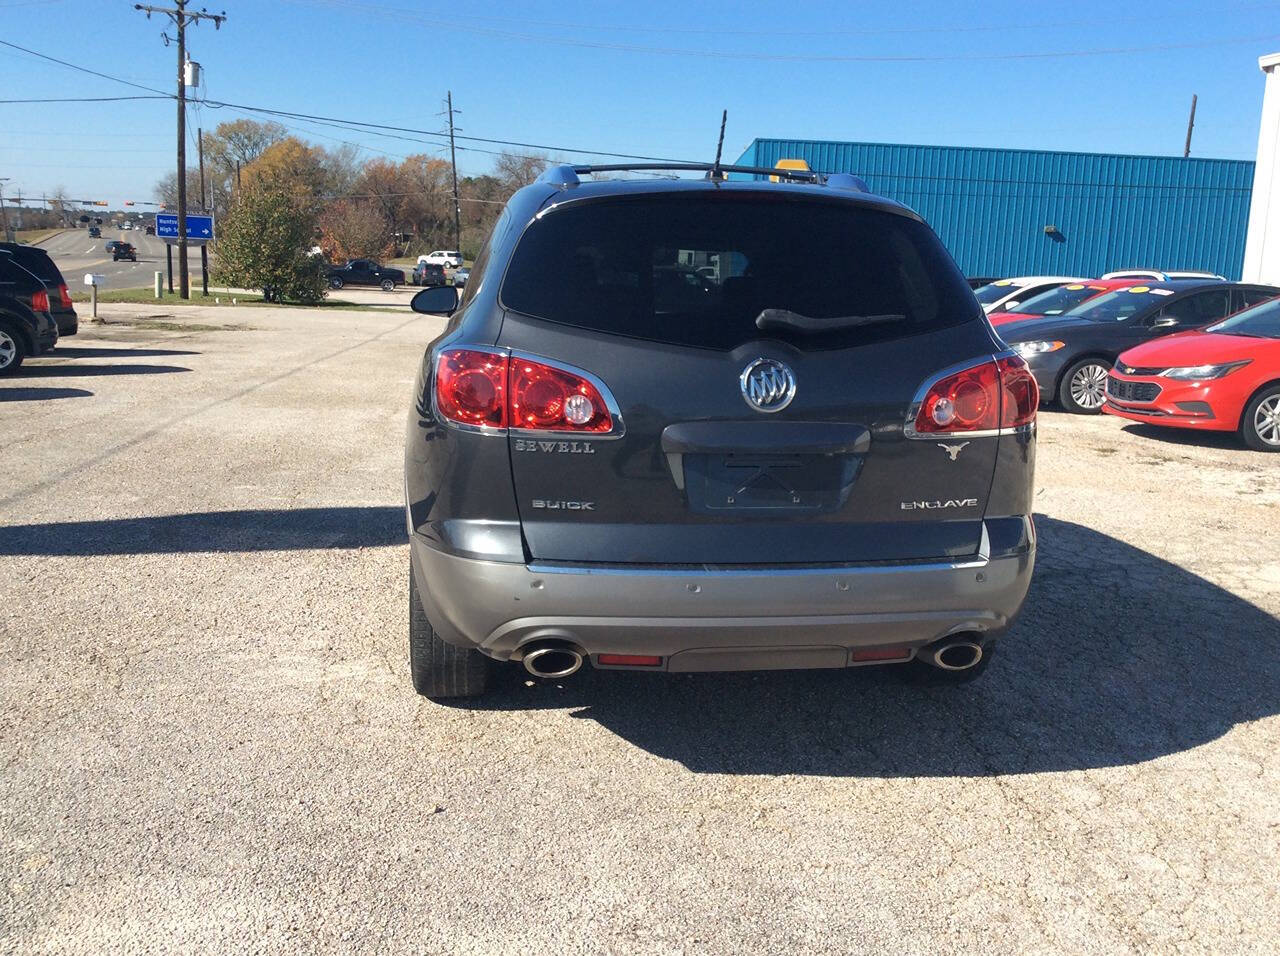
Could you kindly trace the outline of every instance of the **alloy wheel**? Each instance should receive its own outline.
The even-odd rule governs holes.
[[[1280,447],[1280,395],[1274,395],[1259,403],[1254,415],[1254,429],[1260,439],[1268,445]]]
[[[0,370],[8,368],[13,362],[17,354],[17,345],[9,333],[0,329]]]
[[[1072,377],[1070,384],[1070,393],[1072,398],[1080,407],[1091,411],[1101,408],[1105,399],[1105,388],[1108,371],[1104,365],[1090,364],[1079,368]]]

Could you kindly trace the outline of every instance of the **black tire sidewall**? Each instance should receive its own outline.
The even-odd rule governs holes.
[[[343,288],[343,280],[338,277],[331,277],[329,280],[329,288],[337,290]]]
[[[1104,359],[1093,357],[1087,357],[1073,362],[1065,371],[1059,385],[1057,397],[1060,407],[1071,413],[1084,415],[1097,414],[1101,413],[1101,406],[1095,409],[1086,409],[1075,402],[1070,393],[1070,384],[1072,379],[1081,368],[1090,365],[1099,365],[1109,370],[1113,366]]]
[[[14,358],[6,365],[0,368],[0,376],[11,374],[20,368],[27,354],[26,342],[21,334],[8,323],[0,325],[0,331],[14,343],[15,349]]]
[[[387,292],[394,291],[395,287],[394,281],[389,279],[384,279],[380,284],[383,291]]]
[[[1241,419],[1239,430],[1242,441],[1252,450],[1263,452],[1280,452],[1280,447],[1267,444],[1257,435],[1253,422],[1258,408],[1262,402],[1269,398],[1280,394],[1280,385],[1272,385],[1263,389],[1252,398],[1247,404]]]

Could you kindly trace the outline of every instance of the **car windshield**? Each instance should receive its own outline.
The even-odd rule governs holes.
[[[1008,280],[1001,280],[982,286],[975,290],[973,294],[982,305],[990,305],[1017,291],[1018,287]]]
[[[809,349],[843,348],[929,331],[977,319],[977,311],[962,275],[930,229],[912,218],[844,202],[746,199],[730,195],[695,198],[656,196],[566,204],[534,221],[522,237],[504,277],[500,298],[507,309],[582,329],[723,351],[762,338],[781,339]]]
[[[1280,339],[1280,298],[1275,298],[1240,312],[1219,323],[1206,328],[1205,332]]]
[[[1096,297],[1065,313],[1066,317],[1102,322],[1115,321],[1123,321],[1136,314],[1146,310],[1165,298],[1173,294],[1171,290],[1139,285],[1120,289]]]
[[[1064,314],[1088,299],[1098,295],[1104,289],[1099,286],[1073,283],[1069,285],[1062,286],[1028,299],[1011,311],[1031,315],[1054,316]]]

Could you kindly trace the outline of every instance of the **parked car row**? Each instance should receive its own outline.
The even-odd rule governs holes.
[[[336,290],[348,286],[377,286],[387,292],[407,283],[404,271],[398,268],[385,266],[372,259],[352,259],[341,265],[325,267],[329,287]],[[464,287],[469,271],[462,266],[460,253],[440,252],[420,257],[408,280],[414,286],[442,286],[450,284],[460,287]],[[447,272],[453,268],[452,276]]]
[[[1034,276],[996,280],[974,291],[1000,337],[1026,360],[1041,389],[1042,399],[1075,413],[1104,412],[1148,424],[1202,430],[1235,431],[1250,448],[1280,452],[1280,287],[1230,282],[1212,273],[1124,270],[1093,279]]]
[[[78,330],[78,319],[65,280],[47,252],[37,247],[4,242],[0,246],[0,375],[14,373],[26,357],[53,349],[60,337],[75,335]]]

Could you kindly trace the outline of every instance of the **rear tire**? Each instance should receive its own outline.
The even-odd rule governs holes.
[[[1074,362],[1064,373],[1058,391],[1059,402],[1066,411],[1076,414],[1099,414],[1105,399],[1105,386],[1107,375],[1112,366],[1103,358],[1091,357]]]
[[[1280,385],[1273,385],[1260,391],[1247,405],[1241,419],[1240,434],[1243,441],[1250,449],[1266,452],[1280,452]]]
[[[434,699],[478,696],[485,691],[490,660],[477,650],[460,648],[441,639],[435,632],[427,618],[420,599],[411,566],[410,580],[409,651],[411,677],[414,689],[418,694]]]
[[[21,365],[27,353],[25,342],[21,334],[13,327],[7,323],[0,323],[0,376],[14,373]]]

